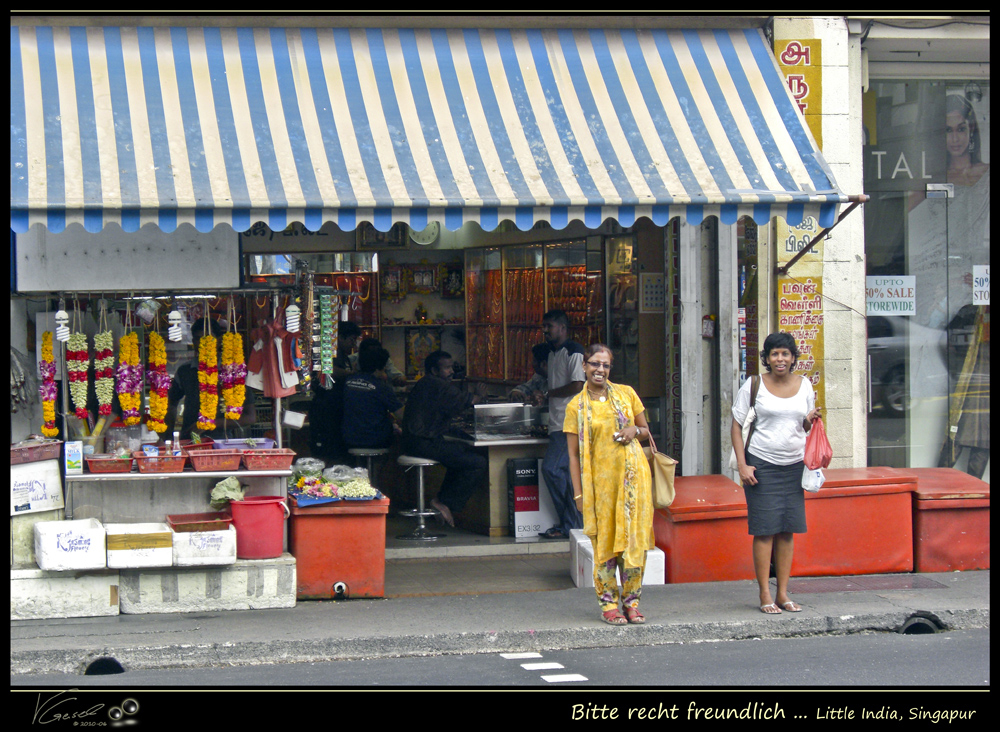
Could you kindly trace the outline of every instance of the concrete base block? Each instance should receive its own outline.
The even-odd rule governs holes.
[[[235,564],[223,567],[155,568],[121,570],[120,599],[121,613],[128,614],[170,613],[295,607],[296,601],[296,559],[286,552],[280,558],[260,560],[236,560]]]
[[[55,509],[53,510],[16,515],[10,517],[11,549],[11,566],[31,566],[36,564],[36,560],[34,544],[34,527],[37,522],[59,521],[64,519],[64,509]]]
[[[119,573],[115,570],[95,570],[83,572],[63,571],[59,572],[36,569],[11,569],[11,620],[24,620],[78,617],[109,616],[119,615]]]
[[[594,558],[592,545],[589,537],[579,530],[571,530],[570,535],[570,572],[577,587],[594,587],[593,573],[594,569]],[[643,586],[652,585],[661,585],[665,583],[665,554],[659,547],[647,551],[645,568],[643,576]]]

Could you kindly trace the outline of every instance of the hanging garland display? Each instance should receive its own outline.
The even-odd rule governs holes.
[[[39,388],[42,405],[43,418],[42,433],[45,437],[57,437],[59,432],[55,425],[55,403],[57,396],[57,390],[55,380],[55,364],[53,350],[53,333],[45,330],[42,341],[42,356],[39,366],[41,381]]]
[[[164,339],[157,332],[151,332],[149,338],[148,346],[149,352],[149,362],[147,372],[150,389],[148,404],[148,410],[147,427],[154,432],[161,433],[167,430],[167,426],[164,420],[168,407],[168,394],[171,382],[171,378],[167,371],[166,362],[166,351]]]
[[[114,372],[113,335],[109,329],[95,334],[94,339],[95,354],[94,358],[95,388],[99,406],[98,413],[101,417],[111,415],[112,400],[114,395]]]
[[[199,430],[213,430],[216,426],[216,418],[218,403],[218,368],[217,339],[211,335],[204,335],[199,342],[199,361],[198,376],[200,395],[200,406],[198,418],[196,425]]]
[[[124,423],[128,426],[137,425],[140,421],[141,393],[143,368],[140,362],[139,355],[138,335],[136,331],[132,331],[121,338],[119,346],[120,350],[117,377],[117,389]]]
[[[219,376],[222,386],[222,393],[225,406],[225,419],[230,420],[239,419],[242,415],[245,392],[245,382],[247,374],[247,367],[244,362],[243,340],[241,334],[234,332],[228,332],[223,335],[222,346],[222,364]]]
[[[87,405],[88,379],[88,373],[90,362],[86,334],[76,331],[71,334],[67,343],[66,358],[68,372],[69,388],[73,401],[76,417],[81,420],[87,420],[88,416]]]

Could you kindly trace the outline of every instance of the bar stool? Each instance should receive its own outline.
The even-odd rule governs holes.
[[[389,453],[389,448],[349,448],[348,453],[357,458],[366,458],[367,462],[367,467],[369,482],[374,488],[379,488],[374,478],[373,467],[373,459],[381,457]]]
[[[439,464],[437,460],[406,455],[400,455],[397,461],[407,472],[412,468],[418,468],[418,508],[400,511],[400,515],[418,519],[418,525],[412,533],[404,535],[398,535],[396,539],[407,540],[419,540],[430,541],[446,536],[446,534],[432,533],[426,528],[425,517],[436,516],[438,511],[425,509],[424,482],[424,468]]]

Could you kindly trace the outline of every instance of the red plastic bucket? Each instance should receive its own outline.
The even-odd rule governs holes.
[[[283,552],[283,522],[289,515],[289,509],[281,496],[250,496],[241,501],[230,501],[231,512],[237,535],[237,557],[241,559],[263,559],[280,557]]]

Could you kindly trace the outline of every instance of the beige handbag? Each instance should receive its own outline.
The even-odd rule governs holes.
[[[675,469],[678,461],[658,451],[650,431],[649,438],[649,445],[642,449],[649,463],[652,479],[652,495],[654,508],[658,509],[670,507],[675,497],[674,479]]]

